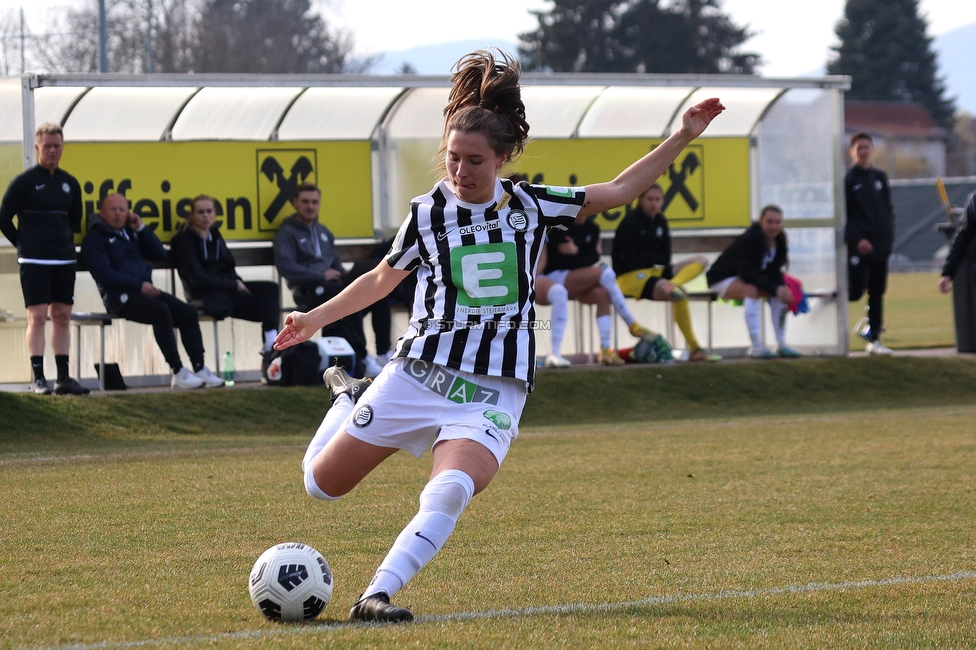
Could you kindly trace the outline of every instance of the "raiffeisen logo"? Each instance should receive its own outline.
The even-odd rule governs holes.
[[[495,220],[484,224],[476,224],[459,228],[459,235],[468,235],[500,229],[502,225],[500,221]]]

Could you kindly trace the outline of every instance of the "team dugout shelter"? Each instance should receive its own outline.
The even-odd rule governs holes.
[[[34,133],[39,123],[61,123],[66,143],[61,165],[81,182],[86,221],[107,194],[119,191],[165,244],[191,209],[191,198],[202,193],[214,196],[223,235],[235,249],[268,249],[278,226],[293,211],[290,201],[296,183],[315,182],[323,191],[320,219],[334,232],[344,250],[359,250],[393,234],[407,214],[410,198],[425,192],[437,180],[434,167],[450,85],[448,76],[287,75],[27,75],[0,79],[0,183],[4,188],[15,175],[35,164]],[[607,180],[660,143],[678,126],[684,109],[708,97],[719,96],[728,110],[684,151],[661,181],[677,259],[699,253],[713,259],[771,203],[783,207],[790,248],[789,270],[812,295],[809,312],[789,319],[789,344],[810,355],[843,355],[848,351],[843,175],[843,95],[851,83],[848,77],[780,79],[729,75],[555,74],[524,73],[521,87],[532,139],[521,158],[504,170],[547,185],[580,185]],[[740,308],[728,302],[701,300],[693,304],[692,315],[700,341],[727,355],[743,354],[750,343]],[[106,349],[118,348],[124,376],[169,376],[147,326],[117,322]],[[5,362],[0,383],[29,382],[30,373],[18,320],[4,323],[0,343]],[[13,247],[0,238],[0,308],[25,316]],[[239,372],[256,372],[261,360],[247,351],[242,325],[226,322],[223,348],[234,350]],[[683,344],[671,325],[666,303],[633,304],[637,318],[654,329],[667,332],[676,348]],[[75,311],[104,311],[93,282],[79,272]],[[604,254],[609,255],[613,232],[628,205],[597,216],[604,235]],[[95,336],[77,329],[86,359],[81,378],[94,377]],[[183,298],[178,279],[161,269],[156,285]],[[263,279],[277,279],[272,266],[241,269]],[[549,337],[539,332],[539,350],[545,354]],[[689,289],[704,292],[703,276]],[[208,360],[224,351],[207,348]]]

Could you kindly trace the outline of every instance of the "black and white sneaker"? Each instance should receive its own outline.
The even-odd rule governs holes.
[[[350,620],[360,622],[395,623],[413,621],[413,615],[408,609],[392,605],[388,596],[384,591],[361,599],[354,605],[350,612]]]
[[[66,378],[68,379],[56,381],[54,387],[54,393],[58,395],[87,395],[90,393],[90,389],[84,387],[73,378]]]
[[[346,394],[352,399],[353,403],[357,402],[359,398],[373,380],[367,378],[361,379],[356,379],[352,377],[338,364],[327,369],[323,374],[323,381],[330,390],[333,402],[342,394]]]
[[[31,390],[34,394],[41,395],[50,395],[52,392],[52,390],[46,379],[35,379],[31,386]]]

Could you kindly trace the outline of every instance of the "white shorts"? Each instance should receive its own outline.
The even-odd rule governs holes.
[[[737,276],[732,276],[709,286],[708,289],[718,294],[719,298],[724,299],[729,286],[740,278]]]
[[[388,363],[360,398],[355,408],[342,425],[342,430],[361,441],[374,445],[405,450],[417,457],[442,440],[463,439],[474,440],[489,449],[500,466],[518,432],[518,424],[527,394],[525,382],[517,379],[472,374],[416,359],[397,358]]]
[[[560,269],[541,276],[552,281],[557,284],[564,285],[567,277],[571,270],[565,269]]]

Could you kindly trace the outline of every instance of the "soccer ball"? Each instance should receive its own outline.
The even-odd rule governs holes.
[[[332,572],[325,558],[316,550],[305,544],[290,542],[276,545],[266,550],[256,561],[250,573],[248,587],[252,602],[267,618],[274,621],[296,622],[312,620],[323,611],[331,599],[334,586]]]

